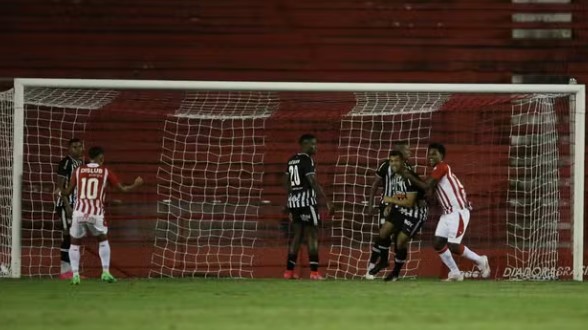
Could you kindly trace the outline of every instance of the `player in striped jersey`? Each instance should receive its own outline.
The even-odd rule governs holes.
[[[380,229],[379,235],[374,245],[380,247],[380,261],[366,274],[366,279],[373,279],[378,272],[388,266],[388,255],[391,235],[395,236],[395,263],[393,271],[384,280],[397,280],[408,255],[408,244],[410,240],[419,230],[427,219],[428,213],[428,207],[425,200],[425,194],[424,190],[420,189],[409,180],[398,174],[405,166],[405,160],[403,154],[397,150],[390,153],[389,163],[394,175],[391,179],[391,190],[388,195],[383,198],[387,205],[384,214],[386,217],[386,221]]]
[[[311,272],[310,279],[319,280],[323,278],[318,271],[319,256],[318,249],[318,226],[320,221],[317,207],[318,203],[317,196],[325,201],[330,214],[334,213],[334,208],[327,198],[322,188],[316,179],[315,164],[312,156],[316,153],[317,145],[316,139],[313,135],[305,134],[300,137],[299,142],[302,151],[294,155],[288,161],[284,179],[284,184],[288,192],[288,199],[287,206],[292,229],[294,234],[289,246],[287,261],[287,268],[284,274],[284,278],[289,279],[299,278],[294,272],[300,246],[305,235],[308,249]]]
[[[428,179],[424,183],[408,171],[404,171],[402,174],[426,191],[434,191],[443,209],[443,214],[440,218],[435,232],[434,247],[439,254],[442,261],[450,270],[447,280],[452,281],[462,281],[463,277],[451,253],[461,256],[472,261],[479,269],[483,278],[488,278],[491,272],[487,256],[480,256],[461,243],[469,222],[471,206],[467,198],[464,187],[454,173],[449,165],[443,161],[447,151],[441,143],[431,143],[428,150],[429,165],[433,167],[433,171]]]
[[[73,273],[72,284],[80,284],[79,268],[81,239],[89,232],[99,240],[99,253],[103,270],[101,280],[111,283],[116,281],[109,271],[110,261],[110,247],[107,236],[108,229],[104,216],[104,208],[106,193],[106,187],[109,185],[116,188],[122,192],[128,192],[142,185],[143,181],[141,177],[137,177],[132,185],[122,185],[116,175],[104,165],[104,151],[99,147],[92,147],[89,151],[90,162],[77,168],[68,186],[62,193],[62,197],[66,198],[75,190],[75,207],[73,211],[72,224],[70,229],[71,243],[69,254]]]
[[[83,144],[80,139],[74,138],[68,141],[68,155],[61,160],[57,166],[57,180],[55,193],[59,196],[56,203],[56,215],[61,219],[63,233],[61,247],[61,266],[60,279],[71,279],[72,275],[71,267],[69,257],[70,239],[69,230],[71,226],[72,209],[74,204],[74,197],[73,195],[68,198],[60,198],[59,193],[68,186],[72,175],[76,168],[82,164],[83,152]]]
[[[380,227],[386,222],[386,216],[384,212],[389,203],[385,203],[384,196],[393,196],[393,179],[395,174],[390,165],[390,160],[386,159],[385,161],[381,162],[377,169],[373,180],[368,199],[368,206],[370,210],[370,217],[374,214],[379,214],[379,225]],[[411,157],[411,152],[407,141],[399,141],[394,144],[394,150],[401,152],[405,161],[405,166],[412,170],[412,166],[408,162]],[[381,246],[377,244],[373,245],[369,262],[366,278],[374,278],[369,273],[375,266],[381,255]],[[376,192],[381,185],[382,189],[382,193],[379,205],[375,205],[374,201]],[[391,246],[391,239],[383,242],[385,246]]]

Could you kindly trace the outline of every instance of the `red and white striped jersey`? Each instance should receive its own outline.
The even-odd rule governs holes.
[[[432,178],[438,181],[436,189],[436,195],[446,214],[448,214],[461,209],[471,209],[471,205],[467,199],[467,196],[463,186],[459,180],[452,171],[449,165],[444,162],[440,162],[435,166],[431,175]]]
[[[87,215],[104,216],[105,190],[108,183],[112,186],[117,186],[120,182],[116,175],[106,167],[95,163],[88,164],[79,166],[76,170],[75,174],[71,180],[75,187],[76,195],[74,210]]]

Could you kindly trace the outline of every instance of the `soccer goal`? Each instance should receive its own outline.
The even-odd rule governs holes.
[[[64,142],[75,136],[86,141],[107,146],[107,161],[123,174],[145,176],[147,190],[119,205],[118,196],[113,194],[110,217],[128,220],[113,223],[112,235],[121,241],[133,241],[126,251],[147,256],[146,272],[137,274],[154,277],[259,277],[274,274],[269,270],[285,263],[287,234],[283,233],[282,208],[286,198],[279,185],[288,157],[297,151],[296,137],[304,133],[314,133],[319,139],[319,151],[316,156],[318,177],[339,210],[332,220],[323,216],[321,243],[321,264],[329,278],[360,278],[365,274],[372,242],[378,230],[377,219],[369,212],[368,193],[377,165],[386,158],[395,142],[407,141],[413,155],[411,161],[420,176],[428,175],[427,146],[430,142],[443,142],[448,149],[447,160],[461,180],[474,207],[465,243],[488,254],[495,269],[492,277],[510,279],[583,279],[585,115],[585,86],[579,85],[417,84],[250,82],[161,81],[49,79],[16,79],[13,89],[0,93],[0,179],[3,183],[0,204],[0,276],[54,276],[58,274],[61,229],[54,215],[55,165],[65,154]],[[432,254],[431,240],[438,214],[433,204],[431,218],[411,244],[409,258],[403,277],[431,276],[431,264],[439,261]],[[125,227],[126,222],[143,231],[137,232]]]

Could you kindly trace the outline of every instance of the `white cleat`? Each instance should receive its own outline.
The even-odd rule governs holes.
[[[477,265],[477,268],[480,270],[482,278],[489,278],[491,274],[491,270],[487,256],[481,256],[482,261],[480,265]]]
[[[369,271],[367,274],[366,272],[365,279],[368,280],[374,280],[375,278],[375,276],[370,274]]]
[[[455,281],[460,282],[464,280],[464,276],[462,272],[458,272],[454,273],[451,272],[448,274],[448,278],[442,281],[451,282]]]

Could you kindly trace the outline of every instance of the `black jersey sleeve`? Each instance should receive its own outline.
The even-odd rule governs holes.
[[[388,161],[383,161],[378,167],[377,172],[376,170],[376,175],[381,178],[385,178],[387,174],[389,165]]]
[[[306,156],[308,157],[303,157],[301,158],[300,167],[300,175],[303,176],[311,175],[315,174],[315,166],[314,162],[311,157]]]
[[[59,162],[57,170],[57,175],[62,176],[67,178],[68,177],[71,175],[71,161],[70,159],[66,157]]]

